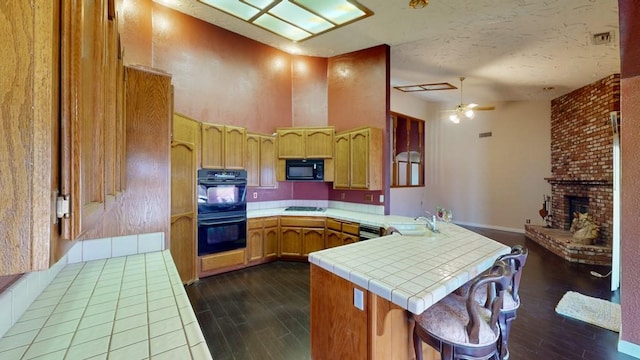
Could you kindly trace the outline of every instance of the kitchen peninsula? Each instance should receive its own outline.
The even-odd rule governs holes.
[[[308,257],[311,264],[311,353],[313,359],[335,359],[339,358],[362,359],[414,359],[411,337],[412,325],[411,314],[419,314],[454,290],[490,267],[498,256],[511,251],[507,246],[453,224],[441,222],[440,233],[428,233],[424,236],[404,236],[396,234],[312,253]]]

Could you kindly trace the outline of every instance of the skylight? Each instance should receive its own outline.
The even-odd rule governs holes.
[[[266,30],[295,42],[299,42],[346,25],[373,15],[372,11],[353,0],[199,0],[200,2],[260,27]]]

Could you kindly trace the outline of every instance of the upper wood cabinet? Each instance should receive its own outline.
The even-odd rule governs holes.
[[[336,154],[334,161],[334,188],[349,189],[378,190],[382,190],[383,137],[382,130],[377,128],[366,127],[336,134],[335,146]]]
[[[335,131],[333,127],[311,127],[309,128],[281,128],[277,129],[278,143],[278,158],[285,159],[295,159],[310,158],[317,159],[333,157],[333,144]]]
[[[247,148],[246,154],[247,186],[260,187],[277,187],[276,174],[276,139],[274,136],[248,133],[246,142]]]
[[[245,169],[246,136],[246,129],[241,127],[203,123],[202,126],[202,164],[202,168],[221,169]]]

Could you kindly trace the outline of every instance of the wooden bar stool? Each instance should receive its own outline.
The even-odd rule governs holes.
[[[414,316],[415,324],[413,336],[414,348],[416,359],[422,360],[422,342],[426,343],[441,353],[441,360],[448,360],[459,359],[472,360],[499,359],[501,353],[500,348],[501,344],[500,339],[501,335],[498,325],[499,316],[503,301],[504,295],[512,279],[511,268],[507,262],[499,260],[495,262],[489,273],[479,276],[473,280],[469,290],[469,296],[465,297],[454,294],[448,296],[427,309],[422,314]],[[475,301],[475,293],[480,289],[492,284],[497,290],[488,307]]]
[[[520,304],[520,298],[518,294],[523,268],[526,262],[528,255],[528,249],[520,245],[515,245],[509,254],[503,255],[497,259],[504,261],[509,265],[512,275],[511,283],[506,292],[504,297],[499,319],[501,334],[502,350],[501,359],[509,359],[508,344],[509,335],[512,321],[516,318],[516,314]],[[490,284],[475,292],[475,298],[478,303],[487,305],[495,295],[495,290]],[[457,295],[467,296],[470,285],[466,285],[455,291]]]

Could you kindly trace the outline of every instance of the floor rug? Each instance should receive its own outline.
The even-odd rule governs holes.
[[[576,292],[568,291],[562,298],[555,309],[557,313],[563,315],[611,330],[617,332],[620,330],[620,320],[621,314],[620,309],[620,305],[602,299],[586,296]]]

